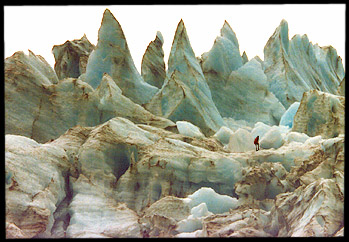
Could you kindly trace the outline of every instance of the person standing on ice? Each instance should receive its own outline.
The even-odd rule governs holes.
[[[256,151],[260,150],[259,149],[259,136],[257,136],[254,141],[254,143],[256,147]],[[257,148],[258,146],[258,150]]]

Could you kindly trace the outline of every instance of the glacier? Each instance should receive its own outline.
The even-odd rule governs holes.
[[[265,72],[270,83],[270,89],[283,105],[287,109],[293,102],[300,102],[303,93],[313,89],[329,93],[336,94],[339,83],[344,79],[344,70],[341,58],[337,54],[336,50],[331,46],[321,47],[316,44],[314,46],[309,40],[306,34],[302,36],[298,35],[293,36],[289,41],[288,30],[288,25],[287,21],[283,19],[273,34],[268,41],[264,48],[264,54]]]
[[[164,41],[160,30],[145,49],[140,75],[135,67],[121,26],[112,13],[106,8],[98,34],[98,43],[94,47],[84,35],[81,39],[69,40],[52,48],[56,63],[53,69],[40,55],[19,51],[5,59],[5,184],[6,238],[182,238],[207,237],[344,237],[344,213],[345,77],[341,60],[333,47],[320,47],[311,43],[305,35],[288,38],[288,24],[284,19],[266,43],[264,61],[257,56],[249,59],[245,51],[241,56],[237,37],[226,20],[210,51],[195,57],[183,20],[178,23],[166,69],[162,46]],[[256,151],[253,141],[259,135],[260,150]]]
[[[152,96],[157,92],[158,88],[148,84],[143,79],[136,68],[130,53],[125,36],[119,23],[108,9],[106,9],[103,15],[101,26],[98,32],[98,42],[96,47],[89,56],[86,68],[86,75],[83,79],[94,88],[98,86],[104,73],[109,74],[120,88],[125,96],[129,98],[134,102],[138,104],[143,104],[149,101]]]
[[[53,54],[55,59],[55,64],[54,68],[57,75],[59,79],[62,79],[70,77],[77,78],[82,74],[86,72],[86,67],[89,55],[95,47],[87,38],[85,34],[81,39],[77,39],[72,41],[67,41],[61,45],[54,45],[52,49]]]
[[[200,128],[205,135],[214,134],[223,124],[223,120],[216,107],[212,99],[211,92],[202,71],[199,63],[196,59],[189,40],[183,20],[181,20],[177,26],[168,62],[168,67],[167,74],[163,86],[144,107],[156,115],[165,117],[173,121],[188,121]]]
[[[204,75],[211,90],[213,100],[222,117],[230,117],[237,120],[243,120],[254,123],[260,121],[269,124],[278,124],[281,117],[285,110],[285,108],[268,88],[269,84],[258,56],[248,61],[246,55],[244,65],[239,49],[239,45],[235,33],[226,21],[221,30],[221,36],[217,37],[210,51],[202,54],[200,61]]]
[[[344,133],[344,117],[345,99],[343,96],[339,96],[315,90],[307,91],[303,95],[299,108],[294,118],[294,125],[292,128],[293,131],[304,133],[312,137],[315,136],[320,135],[323,137],[332,138]]]
[[[294,127],[293,126],[293,121],[294,117],[296,114],[298,110],[300,103],[301,102],[293,102],[295,103],[291,104],[284,114],[282,116],[280,120],[280,125],[288,126],[290,128]]]
[[[143,56],[141,66],[141,74],[145,82],[146,82],[160,89],[162,87],[164,80],[166,76],[166,71],[164,59],[164,52],[162,47],[164,42],[164,39],[160,31],[156,32],[156,37],[154,41],[150,42]]]

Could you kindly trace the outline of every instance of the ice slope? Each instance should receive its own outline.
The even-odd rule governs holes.
[[[200,128],[202,132],[206,135],[214,134],[223,124],[223,120],[212,100],[211,93],[201,69],[193,51],[188,38],[183,20],[181,20],[177,27],[172,46],[168,62],[168,69],[167,76],[162,87],[150,101],[145,106],[146,109],[158,116],[164,117],[174,121],[188,121]]]
[[[161,88],[163,84],[164,80],[166,76],[166,69],[164,59],[164,52],[162,47],[164,42],[163,36],[159,30],[156,34],[155,40],[150,42],[143,56],[141,66],[141,74],[145,82],[157,87],[157,88]]]
[[[104,73],[109,74],[122,91],[124,96],[128,97],[134,102],[138,104],[143,104],[149,101],[156,92],[159,89],[145,82],[137,70],[135,66],[129,50],[125,36],[119,23],[108,9],[106,9],[103,15],[101,26],[98,32],[98,42],[96,48],[90,55],[87,63],[85,81],[94,88],[97,88],[101,80]]]
[[[300,101],[304,92],[314,89],[329,93],[336,94],[339,83],[344,77],[344,70],[341,58],[337,54],[336,50],[331,46],[321,47],[316,44],[314,45],[311,43],[306,35],[296,35],[289,41],[288,30],[288,24],[286,20],[282,20],[280,24],[277,28],[264,47],[264,52],[265,74],[267,75],[269,83],[269,88],[286,108],[296,101]]]
[[[70,77],[77,78],[82,74],[86,72],[86,67],[89,55],[95,47],[94,45],[90,43],[85,34],[81,39],[72,40],[72,41],[67,40],[64,44],[60,45],[54,45],[52,49],[53,54],[55,59],[55,63],[54,68],[56,72],[58,77],[60,80],[66,78]]]

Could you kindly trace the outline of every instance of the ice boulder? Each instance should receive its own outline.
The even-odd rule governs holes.
[[[196,206],[191,209],[191,215],[190,215],[185,219],[180,221],[177,226],[176,230],[181,233],[188,233],[196,231],[202,229],[202,220],[207,216],[213,215],[213,213],[209,211],[208,211],[206,203],[202,203]]]
[[[185,121],[178,121],[176,122],[177,128],[180,134],[191,137],[199,138],[203,138],[204,136],[201,132],[199,128],[198,127],[194,125],[189,122]]]
[[[315,136],[320,135],[324,138],[332,138],[344,133],[344,123],[345,97],[335,95],[328,93],[315,90],[313,90],[304,93],[298,110],[294,118],[294,122],[292,130],[293,131],[304,133],[311,137]]]
[[[320,143],[321,140],[322,142],[322,138],[321,135],[317,135],[319,136],[311,137],[304,142],[304,145],[316,145]]]
[[[245,152],[256,149],[255,148],[254,143],[254,139],[249,131],[245,130],[246,129],[239,128],[238,130],[234,132],[232,136],[230,137],[229,142],[227,149],[231,152]]]
[[[194,231],[202,229],[202,223],[201,219],[195,218],[194,218],[191,216],[187,217],[189,218],[183,220],[179,222],[178,222],[176,230],[181,233],[187,233],[194,232]]]
[[[288,132],[285,138],[286,143],[287,142],[299,142],[303,143],[310,138],[309,137],[309,136],[303,133],[295,132]]]
[[[212,215],[212,213],[208,211],[208,209],[206,203],[202,203],[198,205],[197,206],[192,208],[191,211],[192,216],[195,218],[206,217],[204,216]]]
[[[274,149],[276,149],[280,147],[284,144],[284,140],[282,134],[279,129],[278,126],[273,126],[260,140],[260,147],[264,149],[276,148]]]
[[[260,139],[266,134],[264,133],[267,133],[271,128],[272,127],[262,122],[257,122],[251,132],[252,137],[254,138],[258,136],[259,136],[259,140]]]
[[[225,126],[223,126],[214,134],[213,138],[214,137],[222,143],[222,144],[227,145],[229,142],[230,138],[234,133],[231,129]]]
[[[237,206],[237,199],[229,196],[227,195],[222,195],[215,192],[212,188],[208,187],[203,187],[201,188],[190,195],[188,195],[188,203],[190,208],[193,208],[203,203],[205,203],[208,211],[217,214],[228,212],[229,212],[230,209],[235,209]],[[198,208],[191,212],[197,215],[200,215],[199,211],[197,211],[203,208]]]
[[[136,68],[132,58],[121,26],[110,11],[106,9],[103,15],[102,23],[98,32],[98,42],[96,48],[92,52],[89,57],[86,69],[86,74],[85,81],[90,84],[93,88],[97,88],[105,72],[110,75],[122,91],[123,95],[129,98],[134,102],[138,104],[143,104],[149,101],[156,92],[159,89],[145,82]]]
[[[282,116],[280,120],[280,125],[288,126],[288,127],[292,128],[293,124],[293,121],[294,117],[296,114],[300,104],[300,102],[294,102],[287,110]]]

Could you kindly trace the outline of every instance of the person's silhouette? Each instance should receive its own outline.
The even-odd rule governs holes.
[[[259,136],[257,136],[254,141],[254,143],[256,147],[256,151],[260,150],[259,149]],[[257,148],[258,146],[258,150]]]

